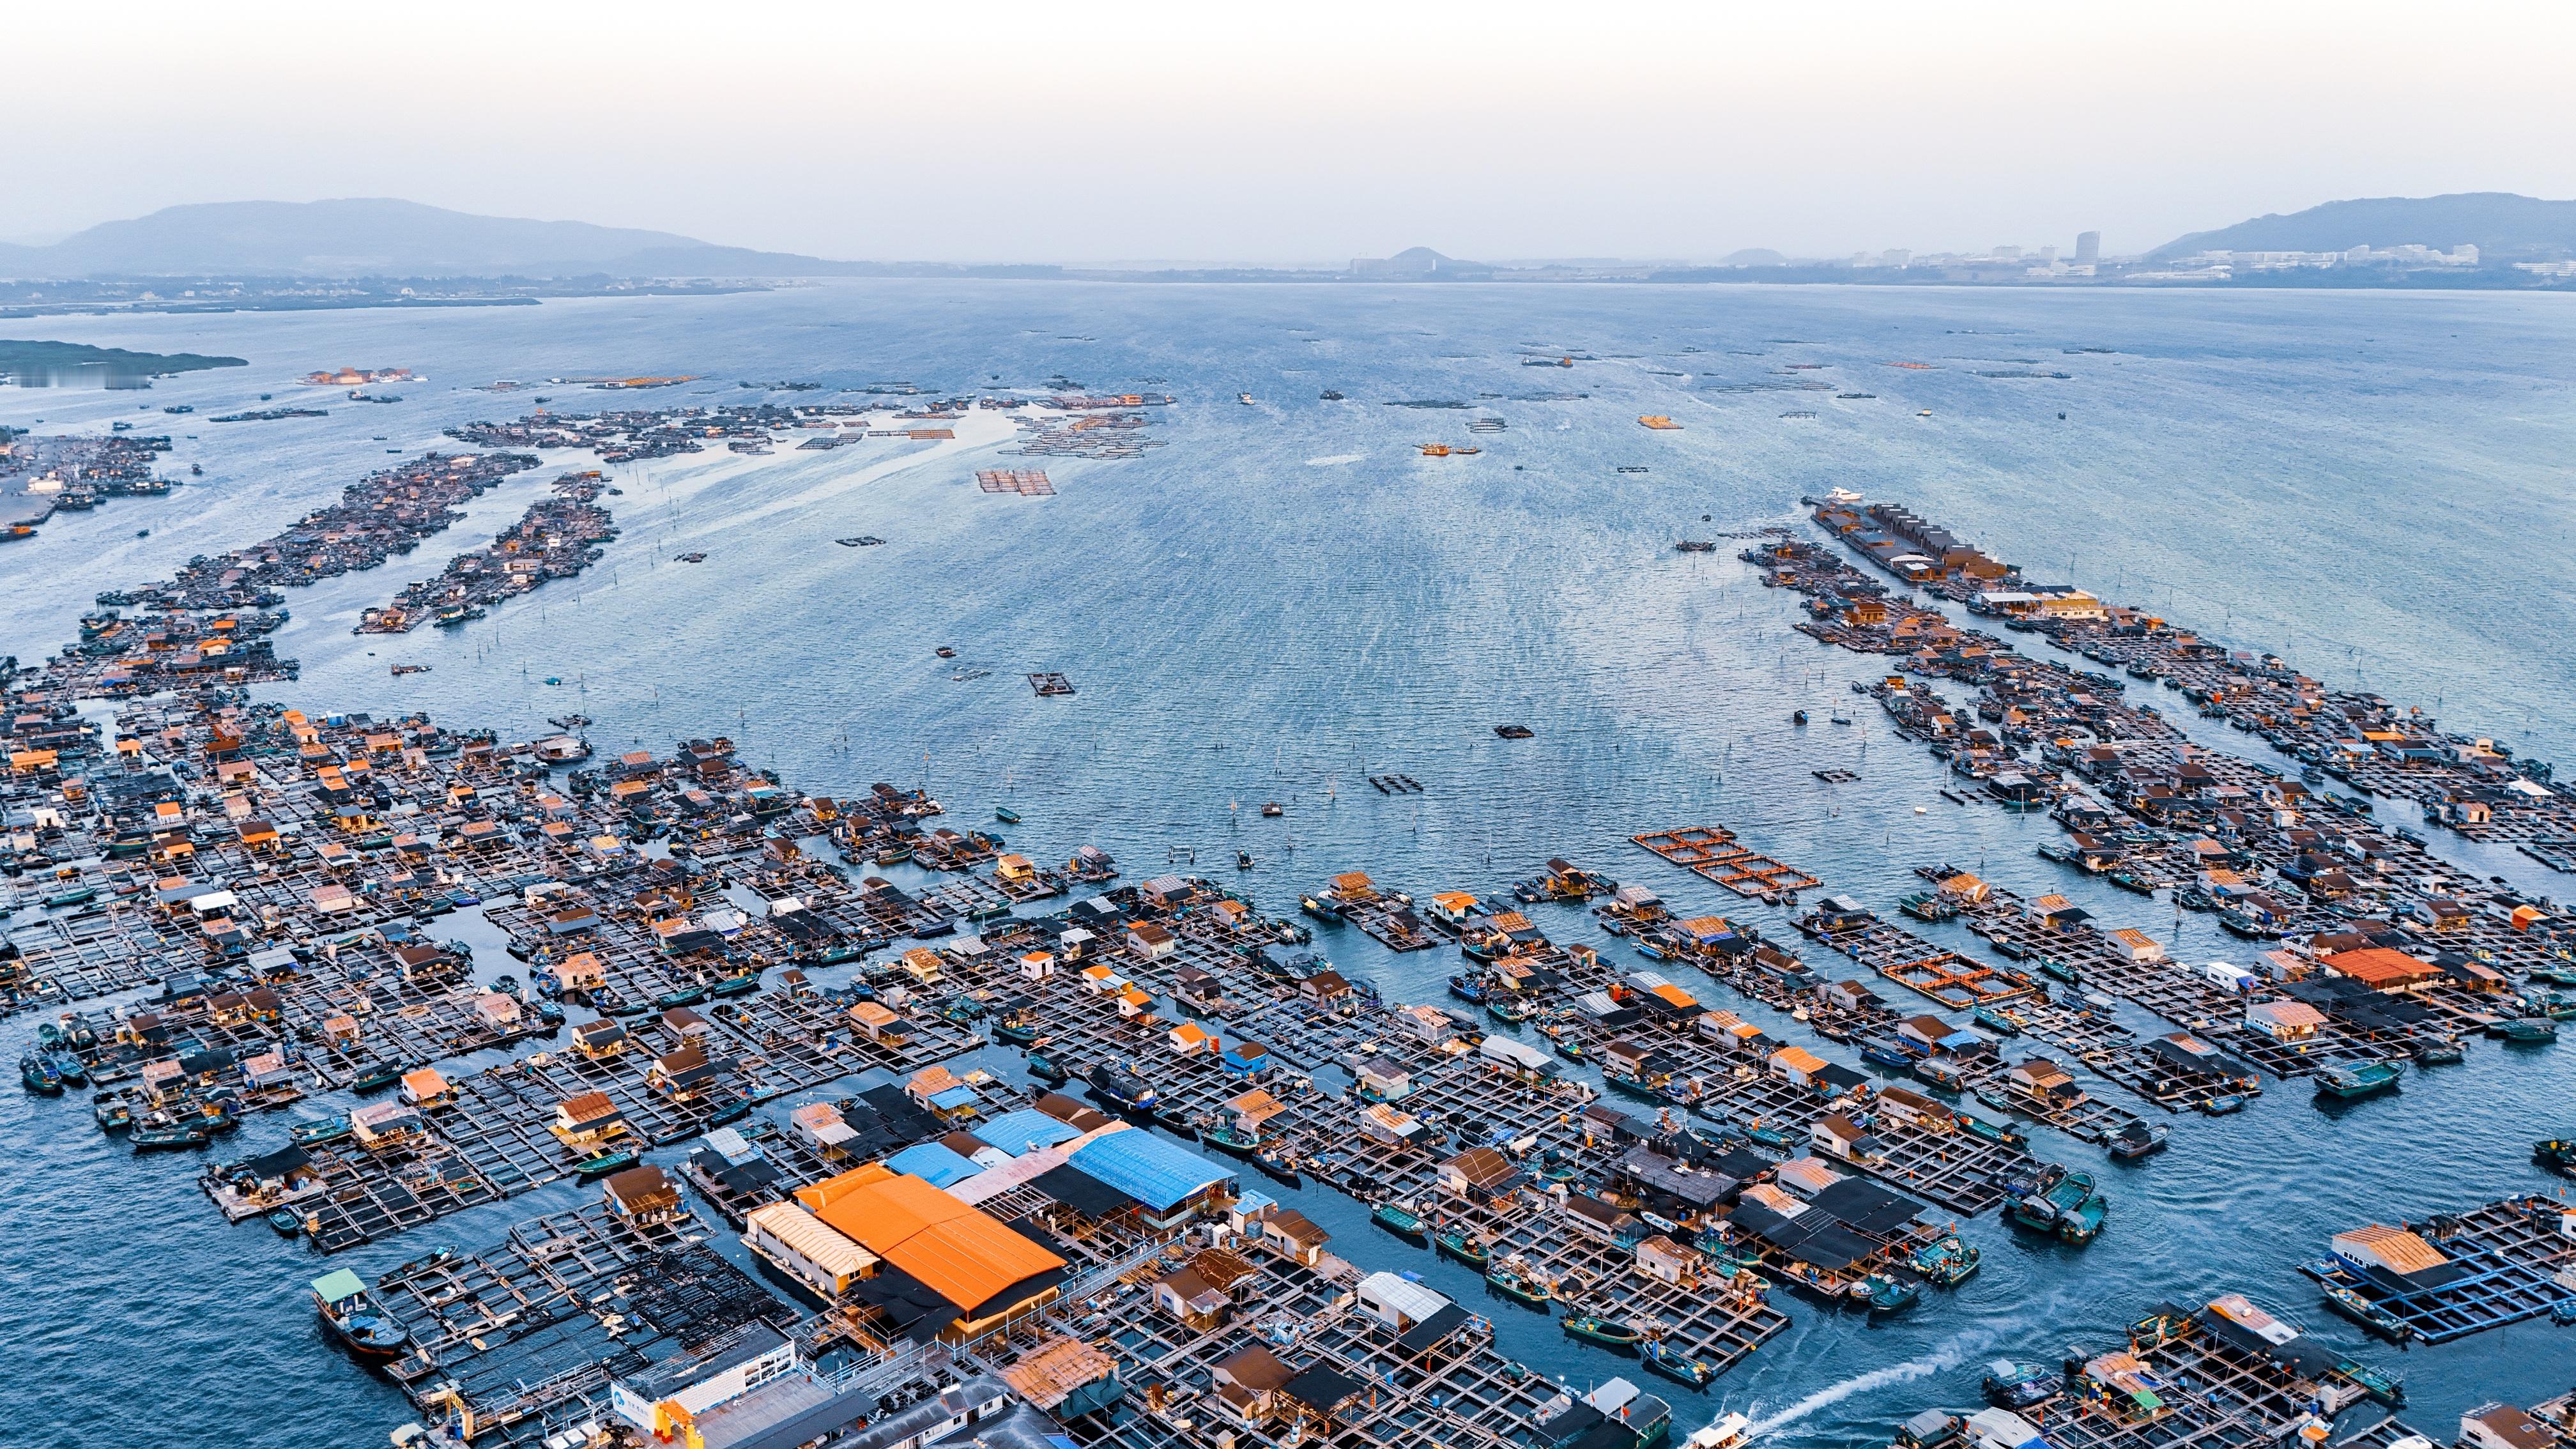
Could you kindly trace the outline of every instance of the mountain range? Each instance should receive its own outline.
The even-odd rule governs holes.
[[[674,277],[679,276],[772,277],[859,275],[882,271],[874,266],[718,245],[675,234],[571,222],[485,217],[395,199],[348,199],[306,203],[244,202],[173,206],[136,219],[102,223],[47,246],[0,245],[0,275],[53,278],[178,275],[341,277],[566,276]]]
[[[2286,215],[2270,214],[2219,229],[2186,235],[2149,253],[2150,260],[2164,260],[2206,251],[2342,251],[2358,245],[2385,248],[2412,243],[2447,251],[2464,243],[2478,246],[2483,261],[2576,255],[2576,201],[2543,200],[2504,192],[2477,192],[2418,198],[2381,198],[2335,201]]]
[[[305,203],[245,202],[176,206],[130,220],[103,223],[44,247],[0,244],[0,277],[59,279],[160,276],[449,278],[454,277],[782,278],[916,274],[1055,274],[1056,268],[943,268],[842,261],[713,244],[677,234],[570,222],[480,216],[395,199],[346,199]],[[2340,251],[2362,243],[2382,248],[2414,243],[2445,249],[2474,243],[2487,263],[2576,255],[2576,201],[2548,201],[2498,191],[2425,197],[2345,200],[2187,235],[2147,254],[2158,261],[2208,250]],[[1477,278],[1494,269],[1416,248],[1391,258],[1354,262],[1351,271],[1364,276]],[[1727,257],[1730,266],[1779,266],[1788,259],[1759,248]]]

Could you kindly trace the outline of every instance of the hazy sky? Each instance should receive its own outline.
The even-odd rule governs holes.
[[[1303,4],[575,5],[63,5],[12,16],[0,237],[35,240],[179,202],[387,195],[486,213],[661,228],[716,241],[852,259],[1334,261],[1422,243],[1466,257],[1713,257],[1746,245],[1814,255],[2060,243],[2098,227],[2110,253],[2144,250],[2183,232],[2350,196],[2492,190],[2576,197],[2567,57],[2576,53],[2576,4],[1879,4]]]

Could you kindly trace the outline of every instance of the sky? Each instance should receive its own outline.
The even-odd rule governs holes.
[[[723,243],[851,259],[1330,264],[1419,244],[1478,260],[1590,257],[1711,259],[1748,246],[1807,256],[2058,244],[2098,228],[2106,255],[2144,251],[2184,233],[2342,198],[2484,190],[2576,197],[2564,58],[2576,52],[2576,6],[2561,4],[1980,5],[1842,0],[1829,4],[1302,4],[914,5],[689,4],[183,5],[146,2],[15,13],[0,238],[33,242],[180,202],[392,196],[473,212],[662,229]]]

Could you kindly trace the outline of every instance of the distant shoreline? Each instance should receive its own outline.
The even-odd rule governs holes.
[[[1143,271],[1016,266],[888,269],[860,276],[705,279],[621,279],[611,283],[474,295],[424,296],[357,290],[346,296],[143,297],[66,299],[58,303],[0,305],[0,322],[41,318],[514,307],[550,301],[645,296],[699,297],[767,292],[845,281],[1053,282],[1150,286],[1185,285],[1437,287],[1469,286],[1736,286],[1902,288],[2037,292],[2297,291],[2576,295],[2576,279],[2535,276],[2487,268],[2465,273],[2404,272],[2374,277],[2354,271],[2265,273],[2249,277],[2134,280],[2118,276],[2091,278],[1995,279],[1932,275],[1916,270],[1784,267],[1472,273],[1431,277],[1356,276],[1347,272],[1248,269]],[[376,279],[343,279],[317,284],[369,289]],[[199,279],[196,287],[229,285],[241,279]],[[456,279],[461,286],[495,279]]]

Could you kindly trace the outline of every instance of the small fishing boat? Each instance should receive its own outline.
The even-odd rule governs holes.
[[[1437,1253],[1481,1270],[1490,1264],[1490,1251],[1483,1243],[1467,1236],[1466,1231],[1452,1229],[1439,1232],[1433,1236],[1433,1245]]]
[[[2329,1307],[2395,1342],[2403,1343],[2418,1332],[2412,1325],[2375,1305],[2351,1288],[2332,1282],[2320,1282],[2320,1291]],[[2311,1274],[2332,1269],[2310,1268]]]
[[[1236,859],[1236,868],[1240,871],[1248,871],[1254,868],[1256,863],[1254,859],[1248,852],[1239,850]]]
[[[2424,1067],[2461,1064],[2466,1059],[2465,1047],[2456,1036],[2446,1036],[2418,1040],[2412,1048],[2411,1056],[2416,1064]]]
[[[1093,1066],[1084,1079],[1094,1095],[1122,1110],[1149,1114],[1160,1099],[1157,1091],[1133,1073],[1104,1062]]]
[[[1385,1201],[1373,1205],[1371,1213],[1371,1221],[1401,1236],[1418,1239],[1426,1237],[1427,1229],[1423,1219],[1407,1205],[1393,1201]]]
[[[66,1038],[61,1028],[52,1023],[40,1023],[36,1033],[36,1044],[39,1051],[50,1052],[60,1049],[66,1044]]]
[[[1972,1018],[1975,1023],[2000,1036],[2007,1037],[2018,1036],[2021,1032],[2021,1025],[2002,1010],[1992,1006],[1981,1006],[1974,1011]]]
[[[1037,1026],[1023,1023],[996,1022],[989,1029],[997,1040],[1017,1046],[1026,1046],[1035,1042],[1039,1034]]]
[[[2533,1143],[2533,1158],[2540,1165],[2562,1173],[2576,1173],[2576,1139],[2549,1139]]]
[[[137,1151],[179,1150],[206,1146],[210,1140],[210,1134],[202,1128],[191,1126],[162,1125],[134,1127],[128,1139]]]
[[[42,906],[48,909],[57,909],[86,904],[95,899],[99,893],[96,887],[81,887],[44,898]]]
[[[294,1124],[289,1130],[290,1140],[298,1146],[311,1146],[324,1145],[345,1139],[351,1135],[351,1125],[347,1115],[336,1115],[328,1118]]]
[[[1060,1084],[1068,1080],[1069,1073],[1043,1053],[1031,1052],[1026,1055],[1025,1066],[1030,1075],[1050,1084]]]
[[[1792,723],[1796,726],[1805,726],[1809,722],[1807,710],[1799,709],[1792,712]]]
[[[654,998],[653,1006],[663,1010],[668,1010],[700,1004],[708,999],[709,992],[707,985],[699,984],[677,989]]]
[[[734,1098],[717,1106],[708,1116],[706,1124],[710,1128],[729,1124],[741,1120],[749,1115],[753,1106],[752,1098],[746,1096]]]
[[[64,1080],[58,1069],[44,1056],[32,1052],[22,1056],[21,1063],[22,1082],[27,1090],[44,1095],[59,1096],[64,1092]]]
[[[2243,1109],[2247,1102],[2246,1094],[2235,1092],[2221,1092],[2202,1100],[2197,1106],[2204,1114],[2214,1116],[2230,1115]]]
[[[1255,1152],[1252,1159],[1262,1172],[1285,1185],[1292,1187],[1302,1186],[1303,1180],[1295,1159],[1287,1151],[1277,1148],[1269,1148]]]
[[[1015,825],[1022,823],[1022,817],[1018,812],[1006,806],[997,806],[994,811],[995,819],[1001,823]]]
[[[1917,1249],[1909,1257],[1907,1266],[1925,1280],[1941,1287],[1954,1287],[1976,1273],[1981,1263],[1980,1251],[1952,1232]]]
[[[2352,1065],[2329,1065],[2318,1070],[2316,1089],[2318,1096],[2349,1100],[2373,1095],[2394,1088],[2402,1076],[2403,1066],[2390,1060]]]
[[[122,1093],[102,1093],[95,1098],[93,1108],[94,1120],[101,1131],[111,1133],[126,1130],[132,1127],[135,1119],[132,1106]]]
[[[2055,1232],[2061,1219],[2074,1211],[2094,1195],[2094,1182],[2089,1174],[2079,1171],[2066,1171],[2052,1165],[2024,1192],[2014,1198],[2005,1212],[2010,1221],[2044,1232]]]
[[[1513,1300],[1532,1307],[1544,1307],[1553,1301],[1553,1293],[1547,1286],[1510,1264],[1494,1266],[1485,1274],[1485,1280],[1492,1289]]]
[[[1201,1142],[1233,1155],[1247,1157],[1258,1151],[1260,1144],[1257,1136],[1226,1125],[1214,1125],[1199,1128],[1196,1133]]]
[[[301,1234],[304,1227],[303,1219],[293,1209],[282,1208],[266,1215],[265,1220],[272,1230],[285,1237],[292,1238]]]
[[[1746,1129],[1746,1136],[1755,1143],[1781,1150],[1792,1150],[1797,1144],[1796,1139],[1784,1130],[1774,1127],[1756,1125]]]
[[[590,1181],[637,1165],[640,1159],[634,1150],[615,1150],[602,1152],[575,1163],[572,1170],[582,1181]]]
[[[1885,1067],[1900,1072],[1910,1071],[1916,1060],[1915,1056],[1902,1048],[1885,1042],[1874,1041],[1862,1044],[1860,1053],[1864,1060],[1873,1065]]]
[[[409,1347],[410,1337],[397,1321],[377,1308],[357,1274],[341,1268],[314,1281],[310,1286],[326,1331],[351,1352],[365,1358],[383,1360],[400,1357]]]
[[[1912,1063],[1911,1072],[1914,1077],[1937,1089],[1954,1093],[1964,1090],[1967,1084],[1964,1074],[1952,1063],[1932,1058],[1926,1058]]]
[[[381,1090],[396,1084],[408,1069],[401,1064],[379,1064],[357,1074],[350,1082],[350,1091],[363,1094]]]
[[[46,1060],[65,1084],[72,1087],[82,1087],[87,1085],[89,1079],[87,1069],[78,1056],[67,1050],[59,1050],[43,1054]]]
[[[1590,1314],[1570,1316],[1560,1321],[1560,1330],[1568,1336],[1603,1346],[1617,1348],[1634,1348],[1643,1341],[1643,1334],[1625,1322]]]
[[[1989,1404],[1999,1408],[2017,1411],[2035,1406],[2059,1395],[2065,1386],[2062,1374],[2039,1364],[2019,1365],[2006,1360],[1996,1360],[1981,1382],[1981,1392]]]
[[[2169,1128],[2140,1119],[2132,1119],[2111,1135],[2104,1146],[2115,1159],[2130,1160],[2144,1157],[2162,1149],[2168,1144]]]
[[[1910,1306],[1919,1299],[1921,1288],[1919,1281],[1882,1273],[1872,1273],[1852,1286],[1852,1298],[1865,1302],[1871,1313],[1895,1312]]]
[[[1485,1011],[1489,1016],[1508,1025],[1517,1025],[1527,1020],[1531,1009],[1515,993],[1505,992],[1496,995],[1485,1003]]]
[[[1671,1347],[1659,1339],[1648,1339],[1639,1345],[1641,1361],[1648,1370],[1693,1387],[1706,1387],[1719,1373],[1716,1366]],[[1739,1414],[1730,1418],[1741,1419]]]
[[[1986,1122],[1983,1116],[1961,1111],[1958,1115],[1958,1130],[1974,1137],[1984,1137],[1985,1142],[2002,1142],[2003,1147],[2019,1147],[2030,1138],[1999,1122]]]
[[[1694,1432],[1685,1442],[1681,1449],[1745,1449],[1752,1439],[1752,1426],[1746,1415],[1738,1412],[1729,1412],[1713,1423]]]
[[[719,979],[708,987],[709,997],[722,999],[737,997],[755,993],[760,989],[761,977],[756,969]]]
[[[2061,1213],[2056,1224],[2056,1234],[2063,1241],[2075,1246],[2084,1246],[2097,1238],[2107,1217],[2108,1199],[2100,1194],[2092,1194],[2071,1210]]]
[[[2545,1018],[2526,1017],[2507,1020],[2489,1031],[2511,1045],[2534,1045],[2554,1042],[2557,1032],[2555,1023]]]
[[[1453,974],[1448,979],[1448,987],[1450,994],[1472,1005],[1483,1005],[1489,1001],[1491,994],[1490,989],[1481,977],[1468,974]]]

